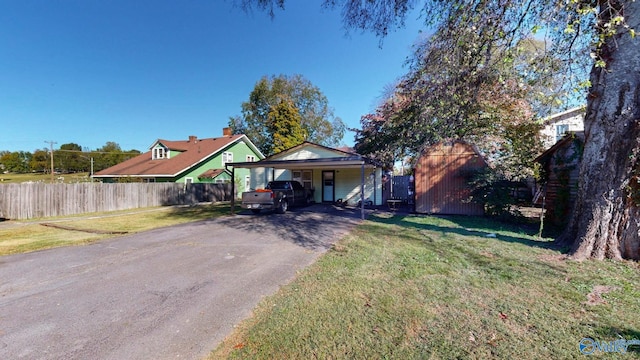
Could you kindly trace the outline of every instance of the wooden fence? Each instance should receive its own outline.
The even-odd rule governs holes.
[[[87,183],[65,184],[29,183],[19,184],[0,184],[0,218],[15,220],[68,215],[158,206],[177,205],[187,205],[203,202],[227,201],[231,199],[231,184],[212,184],[146,183]]]

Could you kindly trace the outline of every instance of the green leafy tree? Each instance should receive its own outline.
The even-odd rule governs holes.
[[[82,158],[82,148],[79,144],[72,143],[60,145],[60,150],[54,152],[54,157],[56,160],[56,168],[57,168],[65,172],[76,173],[74,172],[88,171],[88,162]]]
[[[469,67],[469,79],[459,78],[472,84],[477,71],[482,71],[489,62],[512,56],[514,50],[521,41],[538,32],[549,41],[549,54],[562,61],[562,71],[566,74],[580,74],[581,63],[590,62],[591,68],[589,80],[576,79],[587,86],[585,128],[588,135],[585,141],[580,171],[578,196],[570,222],[564,234],[558,241],[571,247],[571,253],[574,258],[617,259],[640,259],[640,205],[637,200],[635,181],[640,168],[640,107],[638,102],[640,57],[640,44],[635,37],[635,27],[640,16],[640,2],[632,0],[574,0],[570,1],[550,0],[459,0],[443,1],[385,0],[371,1],[349,0],[325,0],[324,5],[331,8],[341,7],[346,27],[372,31],[384,37],[389,30],[402,25],[410,11],[419,6],[427,26],[435,27],[437,35],[452,30],[467,30],[478,37],[463,37],[451,44],[465,49],[478,65]],[[255,4],[264,9],[284,6],[284,0],[255,0]],[[455,99],[463,104],[467,100],[465,96]],[[452,113],[454,120],[457,112],[454,108]]]
[[[483,74],[477,86],[472,89],[459,80],[461,66],[446,67],[440,64],[418,70],[420,75],[419,79],[412,73],[398,85],[397,92],[378,107],[375,113],[363,116],[361,120],[362,129],[356,129],[356,150],[360,153],[373,155],[388,165],[399,159],[409,156],[415,159],[424,148],[441,141],[462,139],[477,146],[501,173],[503,177],[513,180],[518,180],[532,174],[532,169],[526,165],[541,149],[538,133],[539,125],[534,119],[531,107],[524,97],[528,91],[516,81],[502,79],[499,72]]]
[[[437,142],[436,127],[431,127],[433,133],[429,133],[430,129],[426,126],[418,132],[417,128],[412,128],[412,124],[418,124],[420,120],[414,119],[418,112],[415,108],[416,104],[412,99],[401,91],[397,91],[377,107],[374,113],[361,116],[361,129],[352,129],[355,133],[355,150],[359,153],[365,155],[371,155],[383,163],[386,168],[391,169],[396,160],[401,159],[412,154],[418,154],[426,138],[431,137],[433,143]]]
[[[45,149],[41,149],[34,151],[33,155],[29,163],[30,170],[37,172],[41,172],[46,173],[50,171],[50,157],[49,150]]]
[[[2,159],[10,153],[9,151],[3,150],[4,151],[0,151],[0,171],[7,171],[9,170],[6,170],[6,166],[3,162]]]
[[[505,80],[503,71],[485,72],[475,88],[468,88],[458,79],[462,66],[448,67],[444,61],[429,68],[419,69],[420,77],[412,73],[398,87],[398,92],[378,107],[377,111],[362,118],[362,129],[356,130],[356,149],[359,153],[372,155],[380,159],[388,166],[394,161],[408,156],[416,159],[425,147],[440,141],[461,139],[473,144],[482,152],[491,165],[488,171],[476,174],[468,174],[474,201],[486,204],[490,214],[507,217],[515,212],[513,205],[522,200],[504,190],[504,186],[513,186],[526,177],[533,175],[533,158],[542,150],[539,135],[540,125],[535,121],[530,105],[524,99],[527,92],[516,80]]]
[[[540,148],[536,131],[520,132],[507,130],[515,128],[537,128],[532,103],[542,104],[553,103],[552,99],[544,99],[536,94],[554,84],[555,77],[526,70],[529,63],[541,56],[539,52],[540,45],[536,40],[524,39],[512,54],[502,47],[491,48],[482,46],[483,40],[478,33],[467,28],[456,28],[440,29],[431,37],[416,45],[408,74],[403,77],[387,100],[379,106],[374,114],[365,115],[361,120],[362,129],[356,129],[356,151],[365,154],[372,154],[387,163],[409,156],[416,158],[424,147],[430,146],[439,141],[463,139],[479,147],[501,173],[497,178],[504,177],[511,179],[522,178],[532,173],[531,166],[524,166]],[[516,144],[523,142],[519,137],[532,136],[529,152],[516,152]],[[514,155],[519,155],[516,162]]]
[[[302,143],[305,139],[305,132],[301,125],[301,116],[291,101],[283,99],[272,108],[268,115],[267,129],[272,141],[272,147],[269,153],[277,153]]]
[[[341,143],[345,130],[345,126],[341,119],[334,116],[333,111],[329,106],[327,98],[319,89],[301,75],[281,76],[264,77],[259,80],[250,94],[248,101],[242,103],[242,114],[230,118],[229,125],[236,134],[242,133],[248,136],[264,154],[270,155],[273,141],[267,129],[268,117],[273,108],[284,98],[289,99],[300,115],[300,126],[304,131],[306,140],[328,146],[337,146]]]
[[[20,151],[11,152],[5,151],[0,156],[0,163],[3,167],[5,171],[16,173],[25,173],[29,172],[29,163],[31,159],[32,154],[28,152]]]
[[[94,171],[96,172],[115,165],[136,156],[140,154],[140,151],[136,150],[123,151],[119,144],[110,141],[90,154],[94,157]]]

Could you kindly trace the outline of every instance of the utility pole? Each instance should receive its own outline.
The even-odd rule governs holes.
[[[91,181],[92,182],[93,182],[94,164],[94,160],[93,156],[87,157],[89,156],[79,155],[81,157],[90,160],[90,173],[89,177]]]
[[[56,144],[57,144],[57,142],[51,141],[45,141],[46,144],[47,142],[50,146],[50,163],[51,179],[51,183],[54,183],[54,164],[53,145]]]

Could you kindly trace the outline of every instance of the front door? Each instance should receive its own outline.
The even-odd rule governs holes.
[[[334,179],[335,175],[334,171],[322,171],[322,196],[323,202],[335,202],[335,194]]]

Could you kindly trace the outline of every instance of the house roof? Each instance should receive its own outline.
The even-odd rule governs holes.
[[[433,144],[422,149],[420,153],[420,157],[425,156],[450,156],[455,155],[460,156],[469,155],[478,156],[486,166],[491,166],[490,160],[480,151],[476,145],[461,139],[450,139]],[[447,147],[446,151],[443,150]]]
[[[545,151],[540,155],[534,159],[535,162],[542,163],[546,163],[553,155],[558,149],[564,146],[569,142],[576,138],[577,138],[584,142],[585,138],[584,131],[580,131],[576,132],[567,132],[564,137],[557,142],[551,147]]]
[[[214,179],[223,173],[229,173],[227,170],[223,169],[210,169],[199,175],[198,174],[198,178],[202,179],[205,178]]]
[[[358,156],[352,156],[348,157],[339,157],[297,160],[269,160],[253,162],[248,162],[230,163],[226,165],[243,168],[259,168],[264,167],[282,169],[307,169],[311,167],[316,168],[355,168],[363,165],[371,167],[376,167],[377,165],[373,160]]]
[[[226,164],[230,166],[245,168],[260,168],[265,167],[269,168],[288,169],[325,168],[356,168],[364,165],[368,167],[379,167],[380,165],[374,160],[354,153],[317,144],[306,141],[305,142],[256,162],[237,162]],[[308,147],[325,150],[336,156],[302,159],[281,159],[286,156],[302,150]]]
[[[153,149],[157,144],[161,144],[171,150],[182,152],[165,159],[152,159],[152,150],[148,151],[142,154],[106,169],[97,172],[93,177],[116,177],[129,176],[174,177],[192,168],[214,156],[231,145],[238,142],[243,141],[260,157],[263,157],[261,153],[251,142],[245,135],[231,135],[217,138],[197,139],[194,135],[187,140],[174,141],[159,139],[149,148]]]
[[[300,144],[267,157],[263,160],[269,161],[284,157],[295,152],[299,151],[304,148],[314,148],[328,151],[336,153],[336,157],[347,156],[360,156],[358,154],[340,149],[333,148],[307,141]]]
[[[558,113],[554,114],[544,119],[543,123],[546,125],[548,124],[552,124],[565,119],[574,117],[581,113],[586,113],[586,107],[584,106],[580,106]]]

